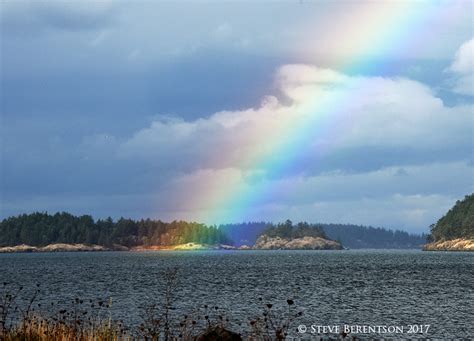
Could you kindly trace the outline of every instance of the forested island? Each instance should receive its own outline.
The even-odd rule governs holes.
[[[295,225],[294,226],[290,220],[285,221],[287,222],[273,226],[267,227],[255,242],[255,248],[260,249],[285,249],[290,250],[294,249],[319,250],[340,250],[343,248],[340,242],[329,239],[323,229],[319,226],[312,226],[307,223],[301,222]]]
[[[420,248],[425,242],[425,235],[413,235],[403,231],[395,231],[379,228],[352,225],[293,223],[289,221],[277,224],[254,222],[221,225],[217,226],[185,221],[164,222],[160,220],[145,219],[137,220],[122,218],[115,220],[110,218],[94,220],[90,215],[77,216],[64,212],[53,214],[41,212],[6,218],[0,222],[0,251],[6,252],[21,251],[25,252],[42,251],[65,251],[146,250],[154,250],[169,249],[174,250],[232,248],[250,249],[281,248],[319,248],[340,249],[342,244],[345,248]],[[282,240],[274,245],[268,238],[277,238],[288,241],[297,240],[287,245]],[[267,238],[265,243],[262,238]]]
[[[430,244],[425,245],[424,250],[431,251],[440,251],[444,250],[449,251],[474,251],[474,194],[464,196],[466,197],[462,200],[458,200],[452,208],[442,217],[436,223],[431,226],[431,233],[429,237]]]

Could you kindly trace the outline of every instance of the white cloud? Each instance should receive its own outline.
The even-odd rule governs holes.
[[[474,96],[474,38],[462,44],[456,53],[454,60],[448,70],[452,72],[456,77],[454,86],[453,91],[460,94]]]
[[[467,73],[472,73],[474,68],[474,38],[462,44],[456,53],[454,61],[450,67],[452,71],[464,74]]]
[[[471,106],[450,108],[445,106],[441,100],[435,96],[430,88],[423,84],[406,78],[352,77],[333,71],[309,66],[292,65],[283,67],[278,74],[282,90],[294,103],[295,109],[310,112],[314,115],[330,115],[326,121],[338,121],[338,131],[331,138],[341,146],[391,146],[421,148],[425,147],[429,148],[456,143],[465,143],[472,132]],[[461,137],[462,141],[452,141]]]
[[[431,162],[445,158],[465,160],[473,157],[466,151],[470,144],[473,131],[472,105],[448,107],[426,86],[421,83],[404,78],[351,77],[335,71],[306,65],[286,65],[278,71],[277,83],[286,100],[280,100],[272,96],[264,98],[260,106],[240,111],[223,111],[195,121],[184,121],[179,119],[156,121],[146,128],[139,131],[121,146],[118,152],[121,158],[138,158],[153,163],[187,172],[203,169],[218,169],[233,168],[249,170],[269,164],[291,162],[295,158],[304,159],[309,166],[320,162],[322,158],[357,149],[361,150],[382,149],[389,153],[394,150],[418,156],[418,162]],[[351,169],[352,157],[348,155],[343,163],[338,165],[342,170]],[[409,155],[400,155],[396,161],[401,165],[413,162]]]

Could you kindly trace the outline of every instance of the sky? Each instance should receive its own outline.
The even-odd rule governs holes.
[[[1,1],[0,6],[0,124],[1,177],[0,218],[36,211],[61,211],[103,217],[157,218],[167,221],[182,219],[214,224],[248,221],[298,221],[360,224],[393,228],[419,233],[427,231],[456,201],[473,192],[474,184],[474,58],[473,3],[469,1],[299,1],[214,2],[202,1],[153,2],[99,1]]]

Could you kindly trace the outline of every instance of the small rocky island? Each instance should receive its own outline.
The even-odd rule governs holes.
[[[253,249],[266,250],[339,250],[343,249],[341,243],[337,241],[331,240],[327,237],[323,229],[315,226],[311,226],[305,223],[300,223],[294,226],[291,221],[287,220],[286,222],[267,229],[257,239]]]
[[[304,237],[291,239],[276,237],[269,237],[265,235],[261,235],[257,240],[254,247],[256,249],[266,250],[270,249],[293,250],[339,250],[343,249],[341,244],[335,241],[319,237],[312,237],[308,236]]]
[[[455,205],[435,224],[431,226],[430,242],[424,246],[423,250],[428,251],[474,251],[474,194],[466,195],[463,200],[457,201]]]

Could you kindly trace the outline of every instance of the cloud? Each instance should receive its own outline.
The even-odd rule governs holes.
[[[472,161],[470,143],[473,131],[472,104],[448,107],[424,84],[405,78],[353,77],[336,71],[305,65],[285,65],[277,71],[277,82],[281,98],[270,96],[264,98],[258,107],[236,111],[222,111],[194,121],[186,121],[179,119],[167,119],[155,121],[148,127],[136,132],[131,138],[121,144],[117,152],[120,158],[139,160],[166,168],[188,173],[203,169],[219,169],[234,168],[244,170],[261,170],[272,175],[274,165],[293,164],[277,175],[281,177],[290,176],[304,172],[317,173],[335,171],[377,170],[384,167],[448,161]],[[359,166],[361,158],[364,159],[364,167]]]
[[[462,44],[456,53],[455,58],[453,62],[450,67],[451,71],[463,74],[468,73],[472,73],[474,68],[474,38]]]
[[[474,38],[462,44],[456,53],[454,60],[448,69],[448,71],[452,72],[455,77],[453,89],[454,92],[465,95],[474,96]]]

